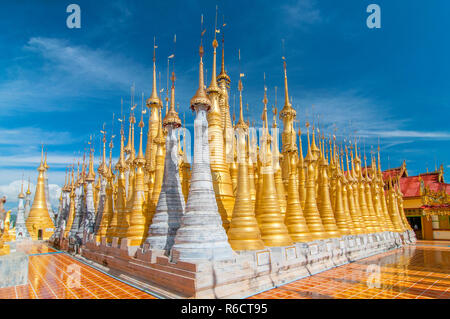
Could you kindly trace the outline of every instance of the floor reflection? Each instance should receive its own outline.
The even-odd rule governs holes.
[[[374,256],[320,273],[255,295],[249,298],[260,299],[266,298],[285,299],[291,298],[300,299],[343,298],[348,299],[359,298],[367,299],[371,298],[382,299],[410,299],[421,298],[432,299],[436,298],[443,299],[450,299],[450,242],[441,242],[419,241],[416,246],[406,247]]]
[[[349,264],[332,269],[261,293],[250,297],[257,299],[268,298],[283,299],[366,298],[393,298],[398,299],[429,298],[450,299],[450,242],[419,241],[416,246],[406,247],[374,256]],[[33,243],[17,245],[17,249],[29,254],[29,279],[27,285],[5,288],[0,289],[0,299],[29,299],[33,298],[48,299],[98,299],[138,299],[142,298],[151,299],[155,297],[104,274],[91,267],[77,261],[68,255],[48,247],[44,243]]]
[[[29,255],[29,265],[28,284],[24,285],[0,289],[0,298],[3,299],[76,299],[156,299],[153,296],[104,274],[101,272],[76,260],[65,254],[48,247],[44,243],[36,243],[19,244],[16,249],[24,252]]]

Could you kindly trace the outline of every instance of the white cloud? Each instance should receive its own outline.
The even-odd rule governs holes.
[[[312,91],[293,101],[293,106],[297,111],[297,120],[296,127],[300,126],[304,130],[306,120],[317,125],[318,121],[321,129],[327,135],[333,134],[336,128],[336,137],[342,137],[357,136],[364,139],[367,143],[377,143],[379,138],[386,144],[385,147],[390,147],[411,142],[418,139],[441,139],[450,140],[450,132],[442,131],[422,131],[408,130],[402,129],[406,123],[405,119],[400,119],[393,117],[389,107],[362,94],[356,90],[351,90],[344,92],[335,92],[329,91],[325,92],[317,91]]]
[[[320,92],[322,91],[311,92],[300,98],[293,101],[293,107],[297,109],[297,118],[300,122],[296,124],[304,127],[306,119],[312,124],[313,120],[317,126],[318,121],[323,131],[325,131],[330,135],[336,127],[336,135],[341,135],[348,136],[357,133],[359,136],[362,130],[371,131],[382,127],[386,129],[396,129],[401,125],[401,121],[391,118],[390,113],[387,109],[379,107],[375,102],[366,96],[355,90],[344,92]]]
[[[16,115],[17,111],[26,107],[27,112],[62,112],[71,110],[71,101],[85,97],[98,99],[99,95],[114,91],[122,90],[126,92],[132,83],[136,82],[136,89],[150,90],[151,70],[144,66],[138,64],[126,57],[119,54],[79,45],[73,45],[65,40],[55,38],[37,37],[31,37],[24,47],[25,57],[29,59],[43,58],[43,63],[31,69],[26,68],[21,65],[13,65],[8,69],[9,79],[0,82],[0,104],[2,108],[2,116]]]
[[[20,180],[15,180],[10,183],[5,185],[0,185],[0,197],[6,196],[7,198],[6,209],[11,209],[14,213],[17,209],[18,201],[17,195],[20,193],[22,181]],[[49,191],[50,201],[54,210],[58,209],[59,202],[59,198],[61,187],[55,184],[49,184]],[[33,201],[34,197],[35,188],[35,184],[30,183],[31,201]],[[24,194],[28,184],[24,181]]]
[[[69,132],[62,132],[46,131],[40,128],[30,127],[20,127],[12,129],[6,129],[0,128],[0,145],[33,145],[39,146],[42,142],[46,145],[60,145],[72,143],[76,141]]]
[[[125,57],[114,55],[105,51],[93,49],[83,46],[79,46],[71,45],[66,41],[58,39],[41,37],[33,37],[27,42],[26,49],[41,55],[54,66],[53,67],[63,71],[72,77],[76,77],[85,81],[94,82],[101,86],[114,84],[126,87],[134,80],[139,78],[143,79],[145,78],[148,83],[149,77],[145,75],[152,73],[144,69]]]
[[[320,10],[316,6],[316,1],[312,0],[297,0],[293,3],[284,5],[281,7],[287,18],[291,26],[302,27],[316,23],[320,23],[323,19]]]
[[[450,132],[426,132],[407,130],[401,130],[396,129],[392,130],[375,130],[371,131],[361,130],[359,134],[366,135],[372,135],[379,136],[385,138],[413,138],[436,139],[450,139]]]
[[[36,181],[38,176],[37,166],[33,167],[15,168],[12,167],[0,168],[0,175],[1,177],[0,182],[3,186],[13,182],[21,179],[22,175],[24,176],[24,180],[28,183],[28,177],[32,183]],[[65,170],[58,170],[50,168],[48,174],[48,179],[50,184],[56,184],[61,185],[64,183],[65,175]]]
[[[13,155],[0,157],[0,167],[18,167],[16,166],[25,167],[32,167],[37,168],[41,160],[41,155],[23,155],[17,154],[19,155]],[[56,167],[63,168],[72,163],[74,159],[74,156],[67,155],[49,154],[48,156],[47,163],[51,169]]]

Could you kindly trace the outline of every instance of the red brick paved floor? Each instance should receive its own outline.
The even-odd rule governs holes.
[[[398,299],[431,298],[450,299],[450,242],[440,241],[418,241],[417,245],[403,248],[370,257],[317,274],[250,297],[256,299],[272,298],[277,299],[355,298]],[[138,299],[143,298],[154,299],[155,297],[111,277],[41,243],[34,243],[30,245],[17,247],[29,255],[29,279],[27,285],[18,286],[0,289],[0,299],[29,298],[61,298],[112,299],[116,298],[127,299]]]
[[[249,298],[256,299],[316,299],[321,298],[356,299],[367,299],[371,298],[380,299],[450,299],[450,242],[440,241],[418,241],[416,246],[410,246],[370,257],[323,272],[255,295]]]
[[[4,288],[0,288],[0,299],[101,299],[155,299],[155,297],[111,277],[99,271],[45,245],[40,243],[33,243],[32,245],[18,246],[17,249],[29,254],[29,265],[28,284],[19,286]]]

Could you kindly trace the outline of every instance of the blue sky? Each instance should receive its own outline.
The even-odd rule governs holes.
[[[112,113],[120,114],[120,98],[124,97],[126,110],[130,102],[130,86],[135,82],[137,102],[143,91],[147,99],[151,90],[151,77],[153,37],[157,39],[157,64],[165,87],[167,57],[174,52],[173,36],[177,36],[175,54],[176,100],[190,127],[193,117],[188,104],[197,87],[200,14],[204,14],[205,38],[205,67],[208,71],[208,84],[212,60],[212,40],[214,32],[215,3],[219,4],[219,26],[225,15],[225,53],[226,67],[231,79],[231,105],[237,92],[237,82],[240,70],[244,73],[244,103],[249,103],[249,116],[260,122],[265,71],[270,105],[274,104],[274,86],[278,87],[279,109],[283,100],[283,73],[281,55],[287,58],[290,94],[302,129],[307,119],[311,121],[320,114],[321,128],[330,135],[335,124],[339,140],[356,130],[368,152],[381,141],[383,169],[399,166],[405,158],[410,176],[444,163],[446,179],[450,180],[450,108],[449,103],[450,45],[445,35],[450,26],[446,14],[450,8],[449,1],[351,0],[337,2],[333,0],[251,1],[46,1],[3,1],[0,5],[0,70],[0,192],[8,195],[10,205],[15,206],[17,189],[23,172],[35,182],[40,155],[40,142],[44,143],[49,154],[50,184],[55,184],[52,201],[64,179],[65,166],[76,157],[81,157],[90,134],[96,134],[96,146],[98,151],[99,133],[103,122],[110,135]],[[81,29],[67,29],[66,24],[66,6],[75,2],[81,6]],[[376,2],[381,8],[381,29],[368,29],[366,25],[366,6]],[[119,122],[114,123],[115,143],[114,156],[118,156]],[[238,49],[241,49],[241,67],[238,62]]]

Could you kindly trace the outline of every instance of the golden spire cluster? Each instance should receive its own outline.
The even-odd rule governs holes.
[[[223,28],[222,24],[222,51],[220,72],[217,76],[218,29],[216,12],[212,49],[212,65],[209,86],[205,87],[203,59],[204,54],[203,39],[205,33],[202,16],[199,59],[198,87],[189,104],[193,111],[206,111],[211,175],[218,211],[232,248],[236,250],[257,250],[265,247],[288,246],[294,243],[386,232],[403,232],[409,228],[404,213],[401,193],[391,180],[386,186],[383,181],[379,149],[377,159],[371,155],[369,167],[364,155],[364,168],[356,141],[336,145],[336,136],[326,138],[318,125],[306,123],[306,130],[294,128],[297,116],[288,89],[287,63],[284,57],[282,73],[284,85],[284,105],[278,113],[276,99],[273,108],[272,137],[269,129],[267,88],[265,82],[262,103],[262,136],[259,144],[256,138],[254,125],[244,119],[243,74],[240,70],[237,86],[239,93],[239,111],[237,123],[233,126],[230,115],[229,93],[231,78],[226,72]],[[182,144],[178,130],[177,166],[183,198],[187,201],[190,187],[191,170],[187,155],[186,123],[182,126],[175,101],[175,70],[170,73],[171,86],[167,90],[167,108],[163,117],[162,102],[157,89],[156,56],[156,38],[153,49],[152,89],[146,101],[149,115],[146,146],[144,143],[144,105],[142,105],[139,127],[139,143],[136,155],[135,143],[134,85],[132,89],[127,142],[125,147],[124,116],[121,116],[120,153],[116,165],[112,165],[113,130],[107,134],[111,136],[109,162],[106,157],[107,132],[103,124],[101,161],[95,175],[93,147],[89,151],[89,160],[74,177],[74,164],[66,177],[62,202],[66,202],[66,236],[74,221],[77,183],[82,186],[85,181],[94,184],[93,197],[96,214],[95,240],[100,241],[106,236],[108,243],[126,241],[128,246],[139,247],[144,243],[159,201],[164,176],[167,126],[184,131]],[[43,150],[34,202],[27,225],[31,235],[36,233],[37,222],[53,227],[47,218],[48,212],[43,185],[43,173],[48,167]],[[302,149],[302,135],[306,132],[307,150]],[[281,132],[281,145],[278,145],[278,128]],[[277,124],[277,114],[283,123]]]

